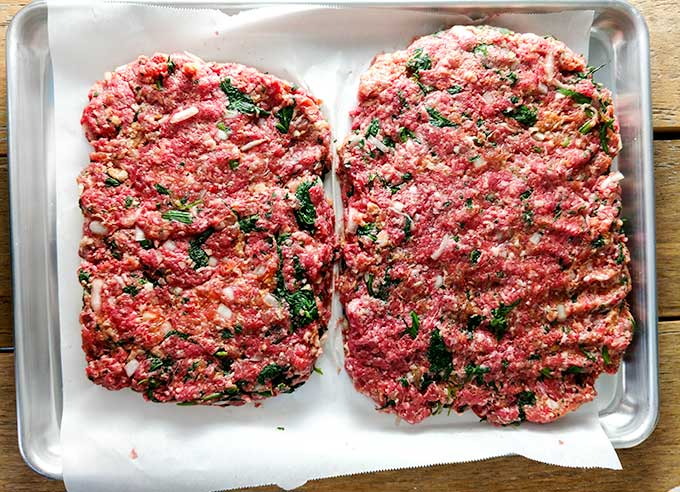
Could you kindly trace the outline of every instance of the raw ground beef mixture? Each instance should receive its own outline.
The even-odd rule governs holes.
[[[81,323],[88,378],[109,389],[129,387],[154,401],[227,405],[237,405],[293,390],[307,380],[321,351],[319,338],[329,320],[330,278],[334,244],[332,211],[319,178],[329,167],[330,130],[315,99],[300,88],[242,65],[207,63],[187,54],[158,54],[118,68],[93,86],[81,121],[92,150],[89,164],[78,179],[81,190],[80,205],[85,218],[80,254],[83,260],[78,275],[84,290]]]
[[[378,56],[360,81],[358,106],[352,113],[352,130],[341,148],[339,174],[342,182],[345,226],[342,270],[339,287],[347,321],[344,330],[347,369],[357,389],[374,399],[379,409],[416,423],[447,408],[460,412],[469,408],[483,420],[502,425],[525,421],[549,423],[595,397],[594,382],[602,372],[615,373],[632,336],[634,323],[625,299],[630,289],[629,254],[622,228],[619,173],[609,169],[621,143],[610,92],[592,80],[593,69],[558,40],[489,27],[457,26],[419,39],[403,51]]]

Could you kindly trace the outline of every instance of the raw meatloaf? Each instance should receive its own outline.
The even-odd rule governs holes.
[[[525,421],[549,423],[595,397],[594,382],[601,372],[615,373],[632,335],[633,322],[625,298],[631,287],[628,269],[629,255],[622,227],[619,181],[622,175],[609,169],[621,143],[610,92],[594,82],[584,60],[555,39],[489,27],[457,26],[419,39],[403,51],[378,56],[360,81],[358,106],[352,113],[352,130],[341,150],[340,174],[343,187],[345,227],[342,274],[339,286],[347,320],[345,328],[346,368],[358,390],[374,399],[380,409],[415,423],[446,408],[461,412],[469,408],[483,420],[502,425]]]
[[[84,289],[81,323],[88,378],[109,389],[130,387],[152,401],[234,405],[294,390],[308,378],[321,349],[319,339],[329,319],[329,287],[333,248],[333,215],[319,178],[329,165],[330,132],[317,100],[296,86],[242,65],[207,63],[188,55],[153,55],[119,68],[93,87],[81,121],[92,150],[89,164],[78,179],[81,190],[80,205],[85,218],[79,279]]]

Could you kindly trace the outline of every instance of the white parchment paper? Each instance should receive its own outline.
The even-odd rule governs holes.
[[[405,48],[414,37],[470,20],[430,10],[338,9],[311,6],[273,6],[232,15],[210,10],[186,10],[140,5],[105,3],[77,3],[52,0],[49,5],[49,38],[54,74],[55,119],[57,155],[57,207],[59,290],[64,400],[61,438],[65,481],[70,492],[149,491],[206,491],[274,483],[291,489],[310,479],[369,471],[473,460],[518,453],[529,458],[563,466],[620,468],[619,459],[599,424],[595,402],[549,426],[531,425],[501,429],[478,423],[473,414],[434,417],[417,426],[396,422],[393,416],[376,413],[371,400],[355,392],[343,369],[340,333],[333,321],[319,364],[325,375],[313,374],[309,382],[295,392],[266,401],[261,407],[248,406],[237,408],[182,407],[149,403],[131,391],[110,392],[90,383],[85,376],[78,318],[82,293],[75,274],[78,264],[77,247],[82,228],[75,177],[88,162],[89,149],[79,123],[90,85],[115,67],[133,60],[142,53],[189,51],[207,60],[248,64],[304,86],[324,101],[324,111],[339,142],[349,128],[347,113],[355,104],[359,76],[377,53]],[[488,22],[521,31],[555,35],[578,53],[586,53],[592,11],[538,15],[501,15]]]

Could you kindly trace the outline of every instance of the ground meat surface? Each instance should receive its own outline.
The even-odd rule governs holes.
[[[620,217],[620,173],[609,170],[621,142],[610,91],[595,83],[583,59],[557,40],[490,27],[459,26],[419,39],[402,51],[377,56],[361,79],[357,108],[351,113],[352,129],[339,152],[344,207],[343,267],[338,285],[347,321],[344,329],[346,368],[358,390],[374,399],[378,408],[414,424],[447,408],[460,412],[468,408],[484,420],[503,425],[525,421],[549,423],[595,397],[594,382],[602,372],[615,373],[632,336],[634,322],[625,299],[630,290],[629,255]]]
[[[83,259],[78,275],[84,290],[81,318],[83,347],[87,360],[87,377],[110,390],[130,387],[152,401],[229,405],[237,405],[294,390],[308,378],[320,353],[319,338],[329,320],[330,278],[334,247],[333,216],[320,179],[329,166],[330,131],[315,98],[296,86],[242,65],[206,63],[188,54],[157,54],[120,67],[92,87],[81,123],[93,149],[89,164],[77,180],[81,189],[80,204],[85,220],[79,255]]]

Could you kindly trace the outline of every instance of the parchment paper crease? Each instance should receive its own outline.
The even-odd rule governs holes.
[[[474,460],[515,453],[543,462],[567,466],[621,468],[615,452],[599,424],[595,402],[552,425],[499,429],[478,422],[474,415],[439,415],[418,426],[396,423],[393,416],[375,413],[372,402],[355,392],[342,368],[341,338],[334,322],[319,364],[325,375],[315,375],[297,392],[267,401],[259,409],[252,406],[224,409],[152,404],[130,391],[109,392],[90,383],[85,376],[78,317],[82,297],[76,274],[82,219],[77,203],[76,175],[88,162],[89,147],[78,124],[89,87],[106,72],[144,53],[189,51],[207,60],[241,62],[301,84],[326,103],[324,109],[339,142],[348,128],[347,113],[355,103],[358,77],[377,53],[403,48],[414,38],[468,19],[434,11],[323,8],[314,6],[273,6],[232,15],[210,10],[185,10],[132,4],[55,2],[49,1],[49,41],[54,73],[55,120],[57,153],[59,289],[64,398],[61,440],[65,481],[70,492],[149,491],[206,491],[274,483],[286,488],[297,487],[309,479],[377,470]],[[492,23],[521,31],[555,35],[579,53],[586,53],[592,11],[539,15],[500,15]]]

